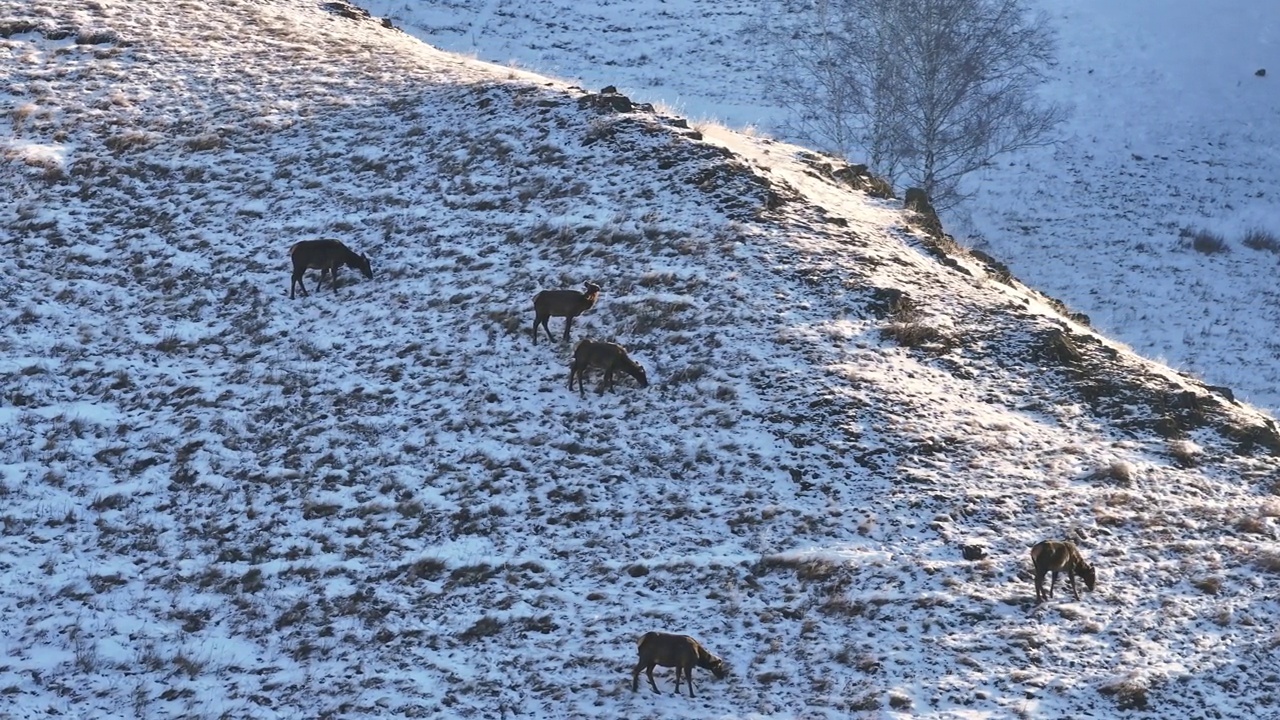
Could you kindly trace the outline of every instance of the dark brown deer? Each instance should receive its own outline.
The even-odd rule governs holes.
[[[603,368],[604,377],[598,393],[602,395],[606,388],[613,390],[615,371],[621,371],[633,377],[641,388],[648,387],[647,375],[644,369],[629,357],[625,348],[615,343],[583,339],[575,348],[569,376],[569,390],[573,389],[576,377],[581,396],[585,396],[585,383],[588,370],[592,367]]]
[[[690,698],[695,697],[692,670],[695,666],[709,670],[719,679],[725,678],[727,669],[722,659],[710,653],[696,640],[690,636],[648,631],[638,642],[639,659],[633,670],[633,692],[637,691],[639,674],[644,670],[654,691],[660,693],[653,676],[653,670],[656,665],[676,668],[676,693],[680,694],[679,688],[682,672],[688,683]]]
[[[537,331],[539,324],[543,327],[550,341],[555,342],[549,328],[549,318],[554,317],[566,317],[563,339],[564,343],[569,341],[572,323],[575,318],[593,307],[602,288],[598,284],[589,281],[584,283],[585,291],[569,290],[545,290],[536,294],[533,300],[535,312],[535,321],[533,327],[533,340],[536,345],[538,336]]]
[[[326,274],[330,274],[331,286],[336,292],[336,280],[339,267],[345,266],[359,270],[368,280],[373,278],[370,262],[367,256],[353,252],[337,239],[320,239],[296,242],[289,251],[293,266],[289,298],[294,299],[295,286],[301,288],[304,296],[308,296],[303,277],[307,269],[321,269],[321,275],[316,284],[317,292]]]
[[[1071,542],[1055,541],[1043,541],[1033,546],[1030,551],[1035,573],[1035,585],[1037,601],[1042,602],[1051,597],[1060,571],[1065,571],[1068,575],[1070,585],[1076,600],[1081,600],[1075,582],[1076,576],[1082,577],[1089,592],[1093,591],[1096,583],[1096,570],[1086,562],[1076,547]],[[1049,573],[1053,573],[1048,592],[1044,591],[1043,584],[1044,576]]]

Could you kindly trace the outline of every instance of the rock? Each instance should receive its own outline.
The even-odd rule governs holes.
[[[323,4],[322,8],[332,13],[348,19],[359,20],[371,19],[371,14],[365,9],[364,9],[339,0]]]
[[[615,93],[588,94],[578,99],[579,108],[593,107],[601,112],[631,113],[634,108],[633,104],[627,96]],[[606,90],[612,89],[611,85]]]
[[[871,298],[867,305],[869,311],[873,313],[877,318],[885,319],[903,310],[910,309],[913,305],[912,301],[900,290],[895,288],[873,287],[871,291]]]
[[[866,182],[866,186],[865,190],[868,195],[874,198],[881,199],[895,199],[892,183],[882,178],[875,176],[868,176]]]
[[[1224,398],[1228,401],[1234,403],[1236,402],[1233,392],[1230,387],[1213,385],[1205,385],[1205,389]]]
[[[1007,285],[1012,285],[1012,275],[1010,269],[1004,264],[985,252],[976,248],[972,248],[969,253],[975,258],[987,266],[992,275],[997,281]]]
[[[1060,365],[1071,366],[1078,365],[1083,362],[1084,356],[1068,334],[1058,329],[1051,329],[1041,335],[1040,339],[1042,356],[1057,361]]]
[[[1260,77],[1265,77],[1266,73],[1266,72],[1265,68],[1260,68],[1255,72],[1255,76]]]
[[[923,213],[933,213],[934,211],[928,197],[927,192],[920,188],[908,188],[905,194],[904,207],[913,211]]]
[[[914,212],[920,217],[922,228],[936,238],[941,239],[944,233],[942,225],[938,216],[930,201],[927,192],[920,188],[908,188],[905,194],[904,208]]]

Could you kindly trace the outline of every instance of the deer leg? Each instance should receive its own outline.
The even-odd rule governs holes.
[[[573,316],[569,315],[571,316],[566,316],[566,321],[563,338],[563,342],[569,342],[571,329],[573,320]]]
[[[650,684],[655,693],[660,693],[655,681],[653,672],[654,670],[654,664],[650,663],[646,669],[647,676]]]
[[[584,366],[579,369],[578,374],[578,384],[581,397],[585,397],[585,385],[586,379],[590,365],[585,363]]]
[[[1075,599],[1076,601],[1080,601],[1080,597],[1075,581],[1075,575],[1074,571],[1069,570],[1068,573],[1069,583]]]
[[[633,692],[636,692],[638,689],[638,679],[641,672],[643,668],[643,663],[637,663],[633,669]]]
[[[331,269],[330,275],[331,285],[331,289],[336,293],[337,287],[337,280],[339,265],[334,265]]]
[[[1035,574],[1035,589],[1037,602],[1043,602],[1046,597],[1043,584],[1044,582],[1044,573],[1037,571]]]
[[[1048,597],[1052,597],[1056,586],[1056,581],[1058,577],[1058,570],[1052,571],[1051,580],[1048,593]]]
[[[612,389],[613,369],[612,365],[605,368],[603,378],[598,390],[598,394],[602,395],[606,388]]]
[[[686,679],[689,691],[690,698],[694,698],[694,686],[692,676],[692,671],[693,667],[692,665],[685,668]]]
[[[294,270],[291,277],[290,294],[292,300],[295,296],[295,286],[300,287],[305,297],[307,296],[307,292],[305,288],[304,277],[305,268],[298,270]]]
[[[683,669],[678,663],[675,668],[675,694],[680,695],[680,690],[681,676]]]

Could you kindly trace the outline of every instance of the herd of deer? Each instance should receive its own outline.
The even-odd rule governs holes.
[[[331,287],[335,289],[339,269],[344,266],[358,270],[369,280],[373,277],[370,261],[366,255],[356,253],[336,239],[320,239],[296,242],[289,250],[292,266],[290,298],[295,298],[295,288],[300,288],[307,297],[303,274],[309,269],[320,269],[320,277],[316,283],[317,293],[326,275],[330,278]],[[585,383],[588,370],[594,367],[603,370],[604,376],[598,392],[613,388],[615,373],[620,371],[634,378],[641,388],[648,387],[647,375],[643,367],[630,358],[625,348],[617,343],[584,339],[575,347],[569,375],[569,390],[573,389],[576,378],[581,395],[585,395]],[[547,290],[537,293],[533,300],[535,315],[532,341],[537,344],[539,324],[544,329],[550,341],[555,342],[548,326],[551,317],[566,318],[563,342],[569,342],[573,320],[594,306],[602,289],[597,283],[585,282],[584,291],[570,290]]]
[[[632,671],[632,690],[638,690],[639,675],[644,670],[654,691],[660,693],[653,676],[654,666],[675,668],[675,692],[679,695],[682,676],[687,682],[690,698],[694,697],[693,667],[708,669],[718,678],[726,677],[727,667],[723,660],[709,652],[691,636],[649,631],[638,642],[638,660]],[[1066,572],[1075,600],[1081,599],[1074,579],[1081,577],[1090,592],[1096,587],[1096,572],[1071,542],[1043,541],[1030,548],[1037,603],[1051,598],[1060,572]],[[335,288],[339,266],[345,266],[359,270],[368,280],[373,278],[369,257],[353,252],[338,240],[322,239],[297,242],[289,250],[293,266],[289,298],[294,298],[295,285],[306,292],[302,277],[307,269],[320,269],[321,276],[316,285],[317,292],[326,274]],[[633,377],[641,387],[648,387],[646,372],[629,357],[625,348],[615,343],[583,339],[575,348],[569,376],[570,391],[576,377],[581,395],[585,393],[584,384],[587,371],[593,367],[603,369],[604,375],[599,392],[612,388],[615,371],[621,371]],[[594,306],[602,289],[597,283],[586,282],[583,290],[547,290],[537,293],[533,300],[535,315],[532,340],[536,346],[539,325],[554,343],[548,324],[551,317],[565,317],[563,342],[569,341],[573,320]],[[1045,576],[1052,574],[1048,590],[1043,589]]]

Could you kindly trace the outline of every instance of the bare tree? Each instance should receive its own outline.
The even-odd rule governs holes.
[[[800,10],[784,4],[778,16],[768,16],[747,30],[757,38],[764,38],[776,53],[774,73],[768,92],[792,114],[785,130],[795,137],[817,144],[824,150],[844,156],[860,149],[867,130],[864,125],[866,105],[862,86],[850,82],[848,65],[849,51],[840,23],[839,10],[831,0],[816,0],[811,4],[805,2]]]
[[[1023,0],[784,0],[781,11],[760,21],[754,30],[769,37],[776,54],[772,96],[792,113],[784,131],[842,156],[861,151],[872,168],[895,183],[917,186],[928,192],[936,207],[947,208],[960,200],[959,179],[1003,153],[1050,143],[1052,130],[1066,116],[1062,106],[1039,99],[1036,93],[1053,61],[1054,37],[1045,15],[1031,13]]]

